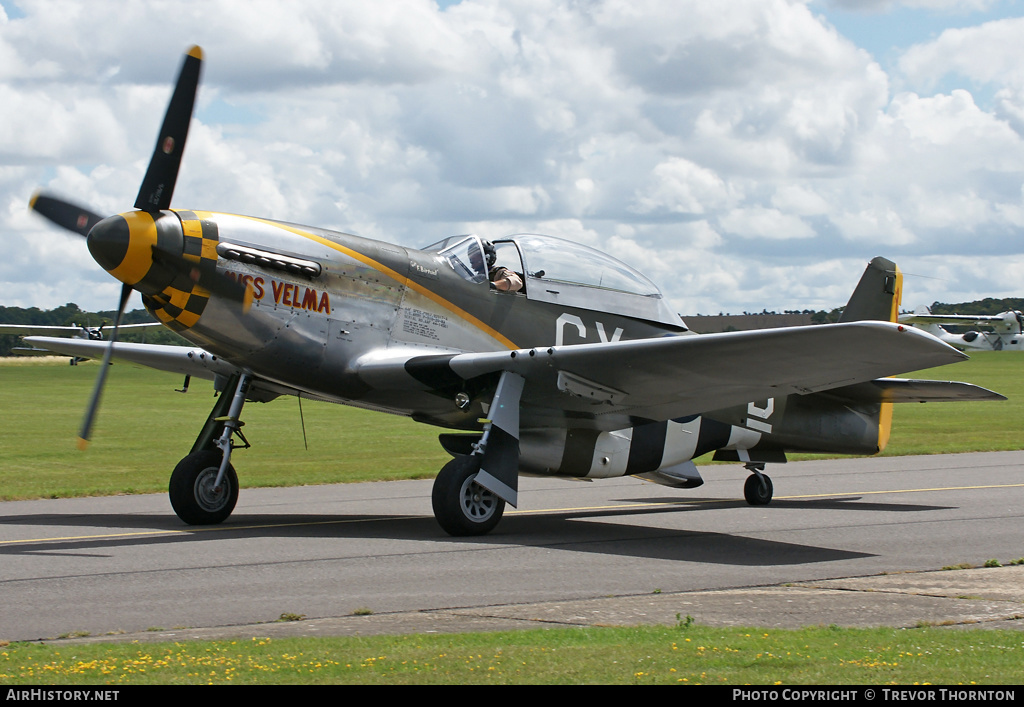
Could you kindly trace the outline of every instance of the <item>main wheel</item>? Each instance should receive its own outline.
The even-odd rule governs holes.
[[[759,476],[756,474],[751,474],[746,480],[744,486],[744,496],[749,505],[766,505],[771,501],[773,494],[773,485],[769,476],[763,473]]]
[[[207,525],[220,523],[230,516],[236,504],[238,495],[238,482],[236,473],[232,466],[228,465],[219,489],[214,488],[222,456],[221,450],[204,450],[190,454],[181,460],[175,468],[170,479],[169,494],[172,507],[180,519],[191,525]]]
[[[435,480],[432,492],[432,506],[436,520],[447,533],[454,536],[465,536],[482,535],[491,531],[501,519],[505,505],[504,501],[475,482],[480,462],[479,455],[457,456],[442,468]]]

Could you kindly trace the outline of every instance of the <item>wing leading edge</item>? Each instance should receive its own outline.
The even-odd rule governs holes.
[[[553,415],[574,417],[576,426],[617,430],[644,421],[669,420],[773,397],[829,391],[846,400],[895,402],[932,400],[999,399],[1003,396],[967,384],[935,381],[874,380],[888,376],[965,360],[967,356],[922,331],[886,322],[866,321],[841,324],[624,341],[500,352],[370,358],[357,365],[358,375],[377,390],[408,389],[414,378],[424,388],[442,389],[508,370],[524,377],[522,426],[550,423]],[[114,359],[175,373],[210,379],[238,372],[238,367],[199,348],[145,344],[116,343]],[[108,342],[50,337],[26,337],[27,343],[68,356],[100,357]],[[297,392],[281,388],[277,394]]]
[[[186,375],[213,380],[218,375],[229,376],[238,371],[237,367],[200,348],[166,345],[115,342],[112,358],[118,360],[182,375]],[[24,341],[36,347],[60,354],[83,358],[102,358],[110,344],[106,341],[37,336],[27,336]]]
[[[1006,318],[1002,315],[939,315],[914,313],[898,315],[900,323],[924,324],[981,325],[988,325],[1005,322]]]

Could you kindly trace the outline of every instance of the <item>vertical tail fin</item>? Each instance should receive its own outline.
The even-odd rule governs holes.
[[[842,314],[838,322],[850,322],[866,320],[897,321],[902,294],[903,276],[895,263],[882,257],[876,257],[870,262]],[[877,415],[878,439],[877,443],[879,452],[885,449],[890,437],[893,408],[891,403],[880,403]]]
[[[881,257],[876,257],[870,262],[840,318],[839,322],[849,322],[866,320],[897,321],[902,293],[902,274],[896,264],[889,260]]]

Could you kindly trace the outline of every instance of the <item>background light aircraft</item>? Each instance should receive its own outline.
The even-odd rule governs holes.
[[[104,340],[103,331],[107,324],[96,326],[81,325],[73,324],[69,326],[47,325],[22,325],[0,324],[0,334],[28,336],[53,334],[54,335],[69,336],[73,338],[93,340]],[[160,327],[160,323],[134,324],[120,325],[119,330],[132,329],[146,329]]]
[[[454,236],[419,250],[311,227],[245,216],[169,208],[199,80],[201,51],[193,47],[185,60],[134,209],[106,219],[51,195],[34,196],[32,208],[55,223],[86,237],[94,259],[123,283],[118,319],[133,288],[155,318],[196,345],[187,347],[118,343],[116,325],[109,342],[28,336],[30,344],[71,355],[112,358],[212,380],[222,393],[188,455],[173,470],[168,491],[174,511],[188,524],[218,523],[231,515],[239,487],[230,457],[238,444],[247,446],[240,418],[244,403],[294,395],[401,414],[448,430],[439,439],[454,458],[438,473],[431,502],[439,524],[452,535],[485,534],[497,525],[506,503],[516,504],[520,473],[590,479],[634,475],[683,489],[703,483],[692,458],[714,450],[715,458],[742,462],[752,472],[743,489],[749,504],[768,504],[774,492],[764,463],[784,461],[787,450],[871,454],[886,446],[893,402],[1002,399],[1001,395],[964,383],[881,378],[961,360],[966,356],[927,334],[895,323],[903,277],[892,262],[878,257],[870,263],[837,325],[699,335],[690,332],[653,283],[633,268],[591,248],[541,235],[515,235],[487,244],[475,235]],[[522,276],[524,288],[504,292],[488,283],[491,250],[497,262]],[[80,436],[87,441],[108,366],[103,365]]]
[[[30,336],[41,336],[48,335],[69,336],[73,338],[100,341],[104,339],[103,330],[107,325],[91,326],[73,324],[69,326],[49,325],[24,325],[0,324],[0,334],[7,335]],[[20,347],[13,350],[19,355],[53,355],[52,351],[34,348]],[[121,325],[119,330],[130,329],[149,329],[163,326],[158,323],[142,323],[136,324]],[[85,359],[73,356],[70,360],[71,365],[75,365],[80,361]]]
[[[945,342],[962,350],[1024,351],[1024,337],[1021,332],[1024,327],[1024,314],[1019,311],[1009,311],[993,315],[932,315],[928,307],[919,307],[912,313],[899,314],[899,321],[917,326]],[[990,327],[993,331],[968,331],[962,334],[953,333],[943,328],[942,324],[949,325]]]

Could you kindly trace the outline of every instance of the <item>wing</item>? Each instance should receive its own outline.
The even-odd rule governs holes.
[[[225,360],[198,347],[114,342],[112,359],[176,374],[211,380],[228,377],[242,370]],[[106,341],[31,336],[24,339],[38,349],[80,358],[102,358],[110,343]],[[299,395],[301,391],[261,378],[254,378],[247,399],[265,402],[282,395]],[[302,392],[302,397],[331,402],[335,401]]]
[[[0,334],[28,336],[62,335],[87,335],[91,330],[101,331],[103,326],[94,327],[78,326],[34,325],[22,325],[0,324]],[[159,321],[154,323],[128,324],[121,324],[119,330],[142,329],[164,327]]]
[[[898,316],[901,323],[920,324],[946,324],[968,326],[972,325],[979,326],[998,324],[1007,321],[1005,315],[938,315],[913,313],[915,314],[902,314]]]
[[[27,336],[32,335],[65,334],[84,333],[83,328],[78,326],[60,326],[38,325],[18,325],[0,324],[0,334]]]
[[[522,399],[522,425],[553,424],[555,417],[575,419],[574,425],[617,429],[644,421],[672,419],[788,394],[806,394],[870,381],[876,378],[952,363],[968,357],[923,331],[887,322],[865,321],[839,324],[627,341],[502,352],[414,357],[401,361],[366,361],[359,366],[360,376],[373,386],[398,386],[403,373],[434,389],[458,389],[459,384],[506,369],[521,374],[527,382]]]
[[[112,357],[114,359],[173,373],[213,380],[218,375],[229,376],[239,370],[235,366],[200,348],[164,345],[115,342]],[[102,358],[110,343],[106,341],[34,336],[28,336],[24,340],[35,347],[60,354],[82,358]]]

